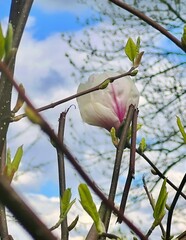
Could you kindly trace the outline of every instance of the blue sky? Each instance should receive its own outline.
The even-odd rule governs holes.
[[[84,27],[82,25],[80,22],[84,21],[87,17],[88,18],[93,12],[94,11],[88,8],[83,8],[82,10],[78,11],[71,11],[68,9],[63,8],[52,10],[51,11],[41,7],[41,6],[37,4],[37,0],[33,4],[30,14],[30,16],[34,17],[36,22],[33,29],[35,39],[41,40],[57,32],[72,32],[80,30]],[[7,0],[8,1],[0,0],[0,4],[1,8],[0,13],[0,19],[2,19],[8,16],[11,1]],[[92,21],[91,20],[90,25],[94,25],[96,23]],[[72,5],[72,9],[77,6]],[[94,14],[98,15],[99,14],[94,12]]]

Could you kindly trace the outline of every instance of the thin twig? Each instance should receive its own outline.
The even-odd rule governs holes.
[[[104,80],[103,82],[96,86],[91,88],[78,93],[72,95],[68,97],[57,101],[36,109],[38,113],[55,107],[59,105],[69,101],[76,98],[84,95],[95,91],[102,90],[102,85],[105,81],[110,80],[110,82],[113,82],[118,79],[127,76],[131,76],[131,74],[134,69],[133,66],[128,72],[121,74],[118,75],[113,77],[110,77]],[[14,122],[17,121],[21,120],[22,118],[26,117],[26,114],[24,113],[19,115],[18,115],[11,118],[10,121]]]
[[[60,149],[65,154],[67,158],[81,176],[85,181],[92,189],[102,201],[106,204],[108,208],[112,209],[114,213],[118,215],[136,235],[140,237],[141,240],[145,240],[147,239],[145,235],[127,218],[123,215],[120,212],[114,205],[113,202],[109,201],[107,198],[94,183],[87,173],[86,173],[80,165],[77,160],[68,149],[64,143],[63,145],[49,125],[44,119],[37,111],[34,107],[33,105],[26,95],[20,90],[19,86],[5,65],[1,62],[0,63],[0,70],[4,73],[20,95],[27,105],[33,112],[38,120],[39,120],[39,124],[41,128],[50,138],[56,145],[56,147]]]
[[[4,176],[0,176],[0,200],[14,215],[20,222],[23,226],[30,234],[33,238],[33,239],[42,240],[57,240],[46,226],[41,221],[22,199],[14,190],[10,185],[8,181]]]
[[[129,192],[132,180],[134,178],[135,170],[135,160],[136,144],[136,140],[137,124],[137,120],[138,110],[136,109],[135,108],[134,113],[132,119],[132,131],[131,140],[130,157],[130,161],[129,166],[128,173],[125,185],[122,196],[121,204],[120,205],[120,210],[124,215],[126,205]],[[120,218],[118,216],[117,222],[121,223],[122,222]]]
[[[123,9],[127,10],[129,12],[138,17],[151,26],[160,32],[164,35],[174,43],[181,49],[185,52],[186,52],[186,50],[180,41],[173,35],[164,28],[159,24],[155,21],[138,10],[132,7],[124,2],[122,2],[119,0],[108,0]]]
[[[176,193],[171,205],[169,210],[168,213],[167,225],[166,234],[166,238],[164,239],[169,240],[170,240],[170,236],[171,224],[173,212],[179,197],[181,194],[183,188],[186,182],[186,174],[185,174]]]
[[[154,169],[156,173],[160,178],[164,179],[166,178],[166,182],[175,190],[178,191],[178,189],[170,180],[163,175],[160,171],[152,162],[144,153],[142,153],[137,149],[136,148],[136,152],[147,161],[148,164]],[[186,195],[182,192],[180,194],[186,201]]]

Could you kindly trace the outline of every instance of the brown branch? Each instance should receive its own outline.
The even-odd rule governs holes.
[[[66,184],[65,169],[64,154],[61,150],[57,149],[58,163],[58,173],[59,183],[60,207],[60,217],[62,213],[61,210],[62,206],[61,205],[61,199],[66,189]],[[64,112],[63,112],[60,114],[58,132],[58,137],[59,139],[63,144],[64,140],[64,133],[66,117],[68,110]],[[68,240],[68,231],[67,218],[65,218],[61,224],[61,240]]]
[[[135,107],[132,105],[130,105],[127,116],[125,122],[124,127],[122,131],[122,133],[116,153],[116,157],[114,167],[111,184],[109,195],[109,200],[114,202],[117,186],[119,175],[122,158],[124,149],[126,145],[127,139],[128,130],[130,126],[133,116],[133,115],[135,111]],[[107,209],[103,215],[105,215],[104,218],[103,222],[104,222],[106,230],[107,232],[109,224],[111,215],[111,210],[109,209]],[[121,209],[120,210],[122,213]]]
[[[10,185],[6,178],[2,176],[0,176],[0,200],[4,205],[8,207],[8,208],[20,222],[26,230],[30,233],[33,238],[33,239],[42,240],[57,240],[49,230],[41,221],[35,214],[26,204],[22,199],[14,190]]]
[[[125,10],[126,10],[136,16],[141,19],[145,22],[150,25],[154,28],[160,32],[174,43],[181,49],[185,52],[186,52],[186,50],[182,44],[176,37],[166,30],[166,29],[156,22],[149,17],[144,14],[138,10],[119,0],[108,0],[111,2]]]
[[[120,206],[120,211],[124,214],[126,206],[128,196],[131,185],[132,179],[134,178],[135,170],[135,161],[136,145],[136,141],[137,123],[137,119],[138,111],[135,109],[133,116],[132,123],[132,135],[131,140],[130,157],[130,161],[129,166],[128,173],[125,185],[122,196],[122,198]],[[117,222],[121,223],[122,222],[120,218],[118,216]]]

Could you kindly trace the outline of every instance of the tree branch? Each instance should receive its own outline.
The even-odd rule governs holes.
[[[183,46],[181,42],[173,35],[169,32],[163,27],[153,20],[141,12],[125,3],[120,1],[121,0],[108,0],[123,9],[124,9],[141,19],[148,24],[152,26],[152,27],[160,32],[174,43],[181,49],[185,52],[186,52],[186,50]]]

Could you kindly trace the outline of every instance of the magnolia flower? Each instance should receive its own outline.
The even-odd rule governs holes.
[[[109,131],[113,127],[118,130],[121,124],[126,117],[129,106],[132,104],[137,107],[139,100],[139,93],[133,81],[130,77],[124,77],[118,79],[111,83],[104,89],[89,93],[85,95],[78,97],[77,100],[81,116],[83,121],[91,125],[102,127]],[[90,76],[87,82],[80,84],[77,91],[78,93],[93,87],[103,82],[107,78],[121,74],[120,72],[107,72],[100,74],[94,74]]]

